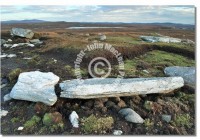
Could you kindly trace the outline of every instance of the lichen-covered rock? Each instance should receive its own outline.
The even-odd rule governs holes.
[[[47,72],[34,71],[30,72],[26,72],[22,73],[19,75],[17,83],[15,84],[10,93],[10,97],[14,99],[24,100],[36,102],[41,102],[51,106],[52,105],[57,101],[57,97],[54,90],[54,86],[58,83],[59,79],[59,77],[55,75],[51,72]]]
[[[99,78],[95,78],[83,80],[83,83],[80,83],[80,80],[76,79],[69,81],[65,81],[59,84],[61,88],[61,97],[68,98],[81,98],[85,99],[92,98],[111,97],[128,96],[138,95],[142,94],[161,93],[167,93],[172,91],[183,86],[184,84],[183,78],[179,77],[162,77],[158,78],[139,78],[121,79],[117,84],[115,78],[104,78],[106,79]]]
[[[34,35],[34,32],[33,34],[32,30],[20,28],[12,28],[11,31],[10,30],[12,36],[16,36],[23,37],[31,39]]]
[[[195,68],[196,67],[183,67],[177,66],[173,66],[171,67],[167,67],[164,69],[164,73],[168,76],[172,76],[171,77],[175,76],[179,76],[183,78],[186,85],[191,86],[189,87],[195,88],[196,79]]]

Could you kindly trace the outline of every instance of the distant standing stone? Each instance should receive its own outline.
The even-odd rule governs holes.
[[[59,79],[59,77],[55,75],[51,72],[47,72],[33,71],[31,72],[25,72],[20,74],[17,82],[12,89],[10,93],[10,97],[14,99],[24,100],[36,102],[41,102],[51,106],[52,105],[57,101],[57,97],[54,90],[54,86],[58,83]]]
[[[181,76],[184,80],[185,84],[191,87],[195,88],[196,76],[195,71],[195,67],[183,67],[177,66],[173,66],[171,67],[167,67],[164,69],[164,73],[168,76]]]
[[[126,121],[134,123],[143,123],[144,121],[139,114],[138,114],[133,110],[130,108],[124,108],[126,109],[122,109],[119,111],[119,115],[120,114],[125,117]]]
[[[100,35],[100,40],[102,41],[106,40],[106,35]]]
[[[34,35],[34,32],[33,34],[32,30],[20,28],[12,28],[11,31],[10,30],[12,36],[16,36],[23,37],[31,39]]]

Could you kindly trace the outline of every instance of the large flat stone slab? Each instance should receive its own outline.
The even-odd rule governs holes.
[[[195,72],[195,67],[183,67],[177,66],[173,66],[171,67],[167,67],[164,69],[164,73],[168,76],[179,76],[183,78],[185,83],[185,85],[187,85],[193,88],[195,88],[196,77]]]
[[[59,79],[59,77],[55,75],[51,72],[47,72],[33,71],[31,72],[25,72],[20,74],[17,82],[12,89],[10,93],[10,97],[14,99],[24,100],[36,102],[41,102],[51,106],[52,105],[57,101],[57,97],[54,90],[54,86],[58,83]]]
[[[59,96],[66,98],[80,98],[85,99],[92,98],[111,97],[128,96],[144,94],[159,93],[167,93],[172,91],[183,86],[184,82],[182,77],[161,77],[159,78],[141,78],[121,79],[118,84],[113,84],[116,82],[116,78],[106,78],[104,79],[100,78],[86,79],[81,85],[79,80],[77,79],[69,81],[65,81],[59,84],[61,88],[61,95]]]

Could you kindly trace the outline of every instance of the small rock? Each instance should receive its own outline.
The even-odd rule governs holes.
[[[12,42],[12,40],[10,39],[8,39],[7,42]]]
[[[21,131],[22,129],[23,131],[24,127],[18,127],[17,131],[18,130]]]
[[[141,115],[138,115],[135,111],[130,108],[124,108],[126,109],[122,109],[119,111],[119,115],[120,114],[125,117],[125,119],[129,122],[138,123],[142,123],[145,121],[139,116]]]
[[[6,40],[2,39],[1,40],[1,45],[5,44],[6,42]]]
[[[12,47],[12,44],[3,44],[3,47],[8,48]]]
[[[25,57],[22,59],[29,60],[33,58]]]
[[[4,98],[4,102],[8,101],[12,99],[10,96],[10,94],[6,94],[3,98]]]
[[[55,112],[53,113],[46,113],[43,118],[43,124],[47,126],[55,125],[59,124],[63,124],[62,117],[62,116],[59,112]]]
[[[100,35],[100,40],[102,41],[106,40],[106,35]]]
[[[14,44],[9,48],[14,48],[20,45],[17,44]]]
[[[114,130],[113,135],[122,135],[123,132],[120,130]]]
[[[114,98],[110,98],[110,100],[117,104],[119,101],[120,103],[121,98],[120,100],[120,97],[112,97]]]
[[[122,108],[126,107],[126,103],[122,100],[120,100],[120,102],[118,104],[119,107]]]
[[[6,116],[8,113],[8,111],[4,110],[0,110],[0,119],[2,116]]]
[[[15,54],[7,54],[9,55],[5,56],[9,58],[16,57],[18,56]]]
[[[101,107],[101,111],[102,113],[106,113],[107,112],[107,108],[106,107],[103,107],[102,109]]]
[[[32,44],[29,44],[26,46],[30,47],[34,47],[36,45]]]
[[[79,126],[79,122],[78,121],[79,117],[77,113],[74,111],[70,114],[69,119],[73,127],[78,128]]]
[[[142,71],[146,73],[149,74],[149,71],[145,70]]]
[[[2,84],[0,87],[1,88],[3,88],[7,86],[7,84]]]
[[[114,102],[110,101],[109,100],[106,104],[106,107],[109,108],[114,106],[116,104]]]
[[[93,108],[92,107],[94,104],[95,103],[91,100],[90,100],[86,102],[85,101],[84,106],[85,106],[89,108]]]
[[[35,44],[42,44],[43,42],[38,39],[33,39],[29,41],[30,43]]]
[[[102,101],[100,100],[95,100],[94,104],[94,108],[100,108],[104,107],[104,105]]]
[[[168,124],[171,120],[171,115],[162,115],[162,120],[167,122]]]

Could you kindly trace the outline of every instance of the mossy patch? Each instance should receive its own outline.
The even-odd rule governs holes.
[[[13,70],[8,74],[8,78],[11,83],[16,82],[17,79],[19,75],[22,71],[20,68],[17,68]]]
[[[62,116],[59,112],[56,112],[52,113],[46,113],[43,118],[43,124],[47,126],[51,126],[59,124],[61,125],[59,126],[63,125]]]
[[[191,118],[189,114],[180,114],[178,115],[177,115],[172,123],[173,125],[181,127],[185,127],[185,125],[188,129],[189,128],[193,125],[191,122]]]
[[[145,119],[144,124],[144,125],[147,130],[153,127],[154,123],[154,122],[149,119]]]
[[[94,132],[103,133],[101,132],[106,131],[110,129],[111,129],[114,122],[113,118],[111,117],[105,117],[97,118],[96,116],[92,115],[91,115],[87,118],[82,118],[81,121],[81,127],[82,131],[83,131],[87,134]]]
[[[39,123],[41,119],[41,118],[35,115],[29,120],[27,121],[26,122],[24,125],[25,128],[29,129],[33,127]]]
[[[11,122],[14,123],[19,122],[21,120],[19,118],[15,117],[11,119]]]

